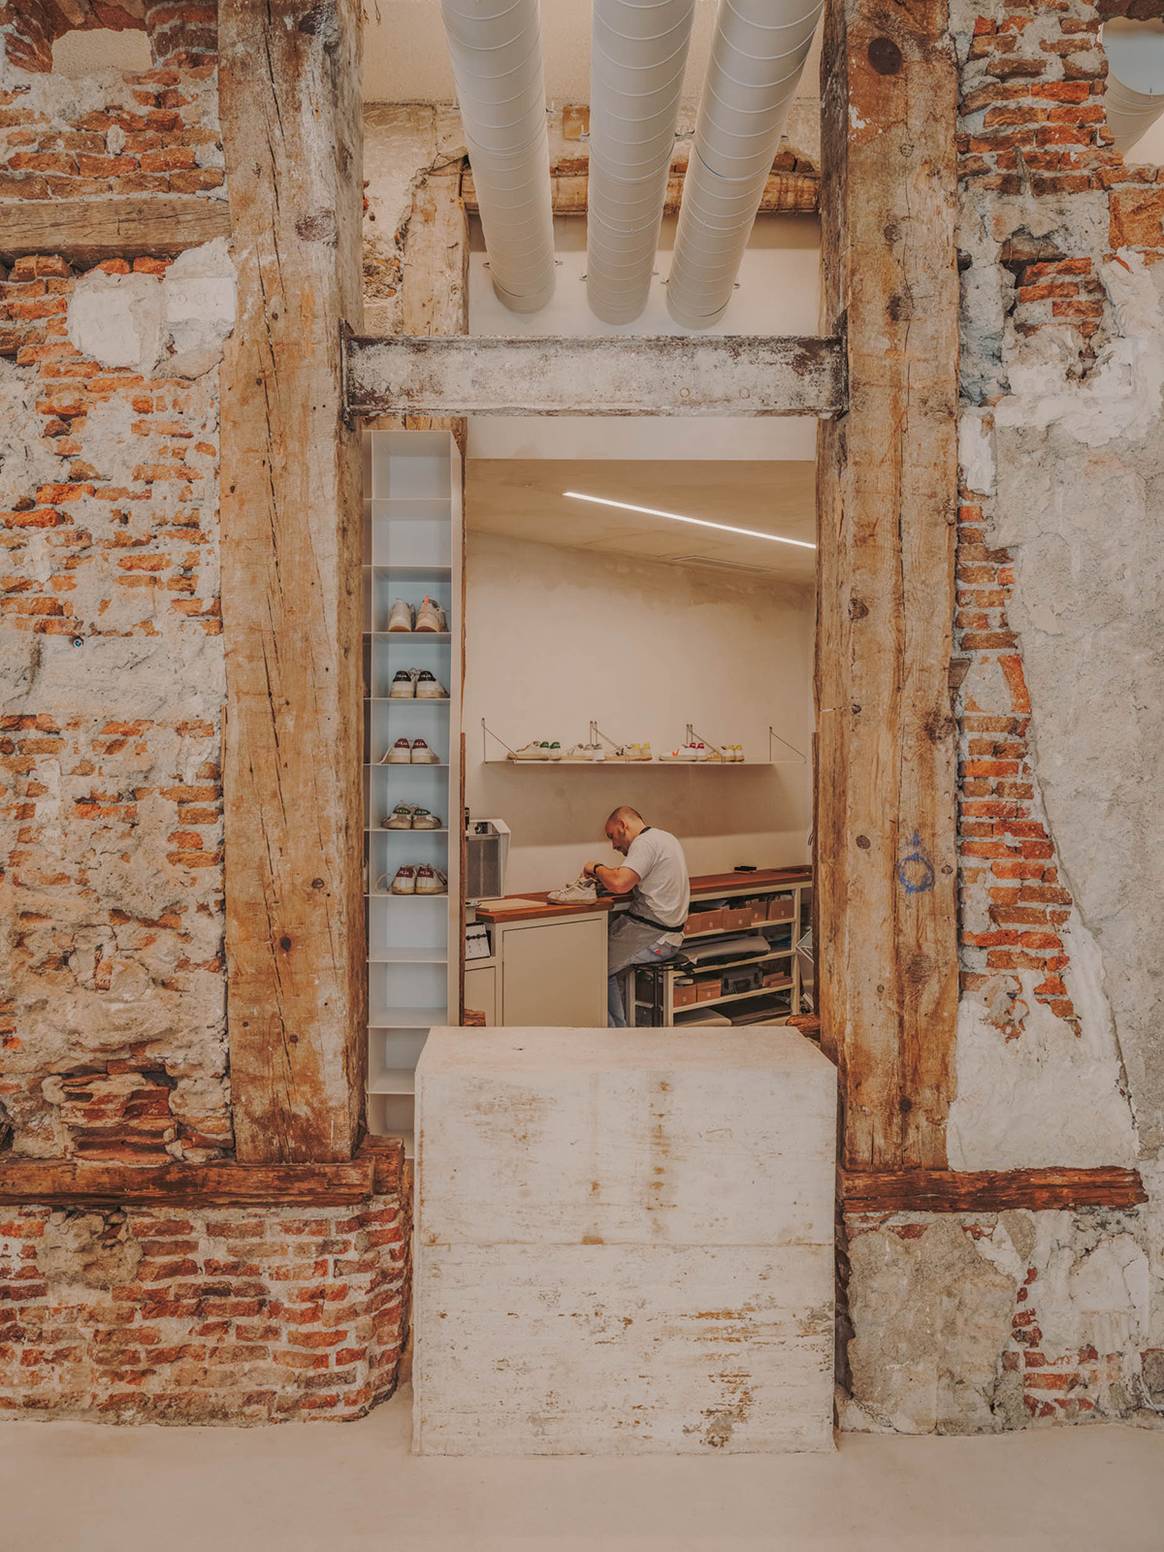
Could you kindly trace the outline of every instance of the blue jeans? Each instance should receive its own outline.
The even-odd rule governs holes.
[[[608,944],[608,1028],[628,1028],[621,986],[622,972],[634,965],[664,962],[674,957],[677,947],[656,931],[642,923],[632,921],[623,914],[613,918],[610,924]]]

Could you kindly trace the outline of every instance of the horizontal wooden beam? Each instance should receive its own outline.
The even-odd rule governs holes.
[[[706,336],[543,338],[539,337],[349,338],[346,349],[346,402],[349,415],[417,414],[436,415],[505,415],[832,416],[844,408],[843,354],[838,340],[815,337]]]
[[[840,1196],[847,1213],[940,1212],[999,1211],[1009,1209],[1047,1210],[1089,1207],[1128,1208],[1148,1200],[1138,1171],[1113,1166],[1087,1169],[1050,1168],[963,1172],[944,1169],[840,1172]]]
[[[109,258],[141,256],[168,257],[231,232],[229,210],[225,200],[191,196],[130,196],[90,200],[0,201],[0,258],[7,262],[28,255],[58,255],[76,263],[96,263]]]
[[[175,1163],[145,1166],[82,1162],[72,1159],[13,1159],[0,1165],[0,1206],[29,1205],[70,1206],[317,1206],[354,1204],[401,1188],[404,1170],[403,1143],[390,1139],[368,1139],[353,1160],[339,1163],[270,1165],[229,1162],[194,1165]]]
[[[818,209],[820,185],[819,176],[804,173],[774,172],[769,175],[762,195],[759,214],[814,214]],[[566,216],[585,215],[588,208],[588,172],[551,173],[551,195],[554,215]],[[686,170],[685,164],[678,164],[671,167],[665,194],[664,214],[676,215],[680,205]],[[463,175],[461,189],[465,209],[471,213],[480,213],[472,172],[467,170]]]

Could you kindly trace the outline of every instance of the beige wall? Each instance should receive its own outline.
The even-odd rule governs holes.
[[[546,769],[482,763],[481,717],[513,747],[535,738],[584,741],[591,717],[616,739],[652,739],[656,753],[680,741],[688,719],[709,738],[743,743],[749,759],[767,758],[769,722],[799,750],[809,749],[811,714],[812,592],[758,575],[724,575],[469,532],[467,574],[466,799],[475,818],[502,818],[513,828],[508,890],[551,888],[576,876],[583,859],[606,854],[600,837],[607,812],[625,801],[682,838],[692,872],[706,873],[749,861],[761,866],[806,861],[811,806],[809,766],[776,747],[790,762],[752,769],[588,768]],[[491,742],[490,759],[504,758],[504,750]]]

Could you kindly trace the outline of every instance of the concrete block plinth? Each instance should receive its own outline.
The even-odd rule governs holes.
[[[415,1280],[414,1449],[423,1454],[490,1455],[754,1452],[832,1448],[836,1070],[812,1043],[788,1028],[622,1031],[559,1029],[435,1030],[417,1068],[417,1220]]]

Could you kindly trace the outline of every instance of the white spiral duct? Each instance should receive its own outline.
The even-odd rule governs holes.
[[[587,241],[587,292],[591,310],[607,323],[626,323],[640,315],[647,301],[655,259],[696,0],[594,0],[592,37]]]
[[[714,324],[726,309],[822,7],[822,0],[720,0],[715,34],[682,201],[667,294],[669,313],[682,325],[696,330]]]
[[[502,302],[514,312],[534,312],[548,303],[554,289],[554,239],[538,0],[442,0],[442,11],[494,289]]]
[[[1164,113],[1164,30],[1158,22],[1135,22],[1122,20],[1104,24],[1103,41],[1109,64],[1105,101],[1108,125],[1122,154],[1128,152]]]

